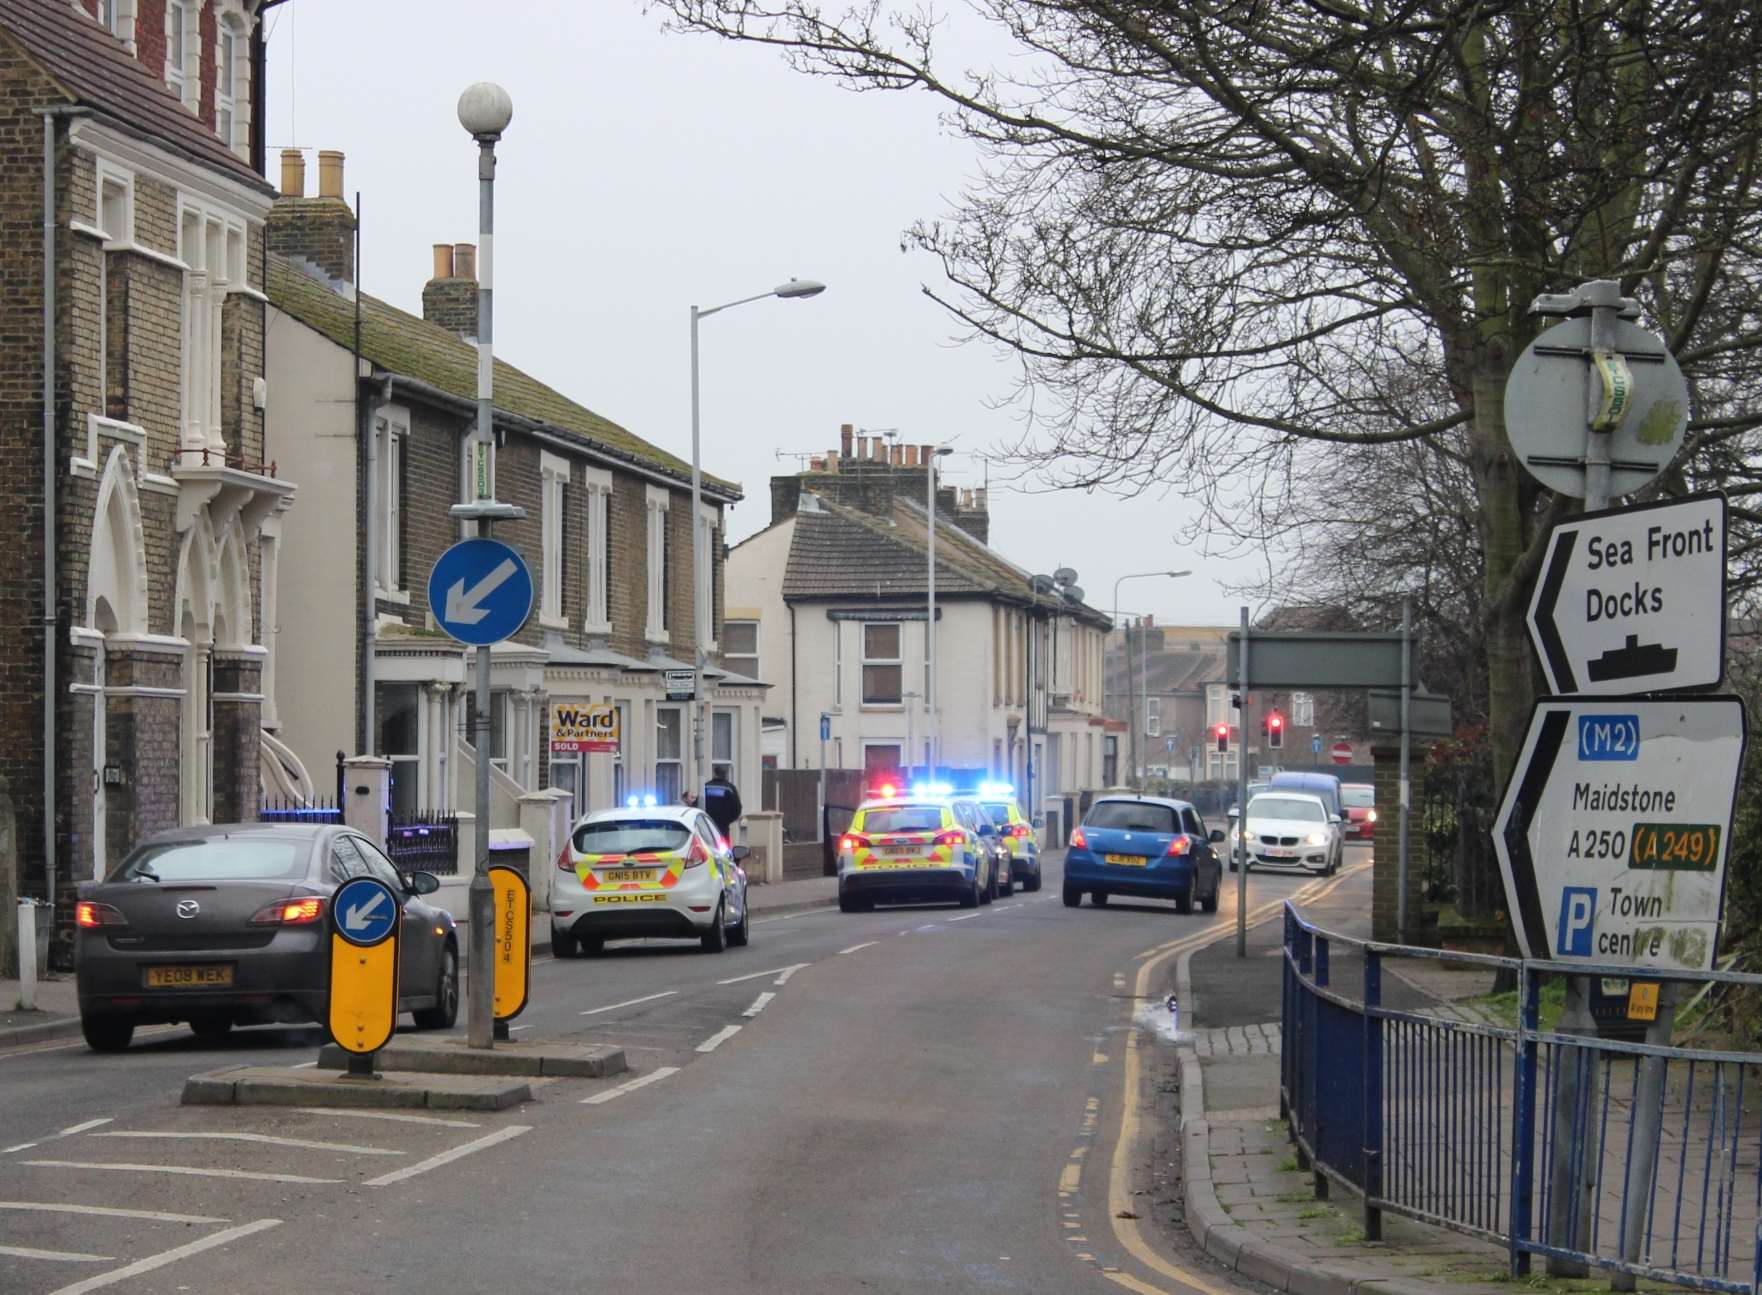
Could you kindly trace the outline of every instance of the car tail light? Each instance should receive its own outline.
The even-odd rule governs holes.
[[[556,866],[559,871],[572,874],[575,870],[571,849],[566,845],[557,858]]]
[[[1191,849],[1191,839],[1184,835],[1177,835],[1171,842],[1166,852],[1166,856],[1185,856]]]
[[[1085,835],[1080,827],[1072,830],[1068,843],[1070,847],[1082,849],[1087,849],[1087,843]]]
[[[709,852],[700,839],[694,835],[685,855],[685,865],[687,869],[705,864],[709,858]]]
[[[79,901],[76,906],[76,924],[82,928],[94,928],[106,926],[128,926],[128,921],[118,909],[106,904],[90,901]]]
[[[842,852],[852,852],[858,849],[870,848],[872,844],[868,838],[859,834],[846,834],[840,838],[838,849]]]
[[[965,845],[967,838],[964,829],[955,828],[942,831],[936,834],[932,841],[934,846],[952,846]]]
[[[1029,836],[1030,830],[1026,824],[1016,824],[1006,827],[1004,834],[1007,838],[1024,839]]]
[[[1375,823],[1377,820],[1377,812],[1374,808],[1367,811],[1366,818],[1368,822]]]
[[[307,925],[320,921],[324,910],[324,901],[321,897],[309,896],[278,901],[259,910],[249,921],[254,925]]]

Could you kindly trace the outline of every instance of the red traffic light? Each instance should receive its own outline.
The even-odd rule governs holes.
[[[1228,742],[1230,729],[1227,723],[1216,724],[1214,731],[1216,742],[1216,749],[1220,752],[1226,752],[1228,748]]]
[[[1276,729],[1281,728],[1284,722],[1283,718],[1279,713],[1275,713],[1270,716],[1269,721],[1271,728]]]

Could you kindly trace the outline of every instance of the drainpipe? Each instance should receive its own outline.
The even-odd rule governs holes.
[[[362,404],[362,433],[365,449],[366,481],[366,523],[363,529],[365,563],[363,600],[364,636],[361,707],[362,743],[360,750],[367,754],[375,753],[377,588],[378,544],[377,523],[379,482],[377,472],[377,422],[379,410],[391,400],[391,376],[387,373],[377,385],[358,384],[357,389],[367,392]]]
[[[43,315],[42,461],[44,502],[43,608],[42,613],[44,663],[43,716],[43,817],[42,836],[47,901],[53,914],[56,900],[57,738],[57,706],[58,590],[56,564],[57,524],[55,383],[57,362],[56,345],[56,119],[86,115],[88,110],[68,105],[41,109],[43,124]]]

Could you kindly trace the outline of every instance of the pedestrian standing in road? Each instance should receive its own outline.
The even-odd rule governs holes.
[[[743,808],[737,788],[722,773],[716,773],[704,786],[704,810],[717,825],[722,836],[728,840],[734,823],[742,816]]]

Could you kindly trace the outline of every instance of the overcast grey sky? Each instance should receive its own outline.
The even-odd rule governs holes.
[[[512,96],[515,117],[497,152],[496,353],[655,444],[689,456],[689,309],[756,294],[792,277],[822,279],[829,291],[809,301],[761,300],[701,323],[704,469],[742,482],[748,498],[732,514],[729,538],[736,541],[769,524],[769,476],[796,466],[785,454],[835,448],[840,424],[898,429],[908,442],[956,439],[948,481],[981,485],[984,452],[1016,437],[1015,415],[995,405],[1014,390],[1011,357],[979,343],[956,344],[956,323],[920,291],[938,270],[929,258],[900,252],[900,233],[916,219],[940,216],[977,162],[971,147],[942,130],[928,95],[858,94],[793,71],[771,50],[667,33],[638,0],[385,3],[297,0],[269,12],[269,137],[272,177],[279,147],[336,148],[346,153],[345,190],[362,194],[362,289],[417,314],[434,243],[476,241],[475,147],[456,121],[458,92],[480,78],[499,82]],[[1120,607],[1176,623],[1235,623],[1238,603],[1218,582],[1254,578],[1254,564],[1224,562],[1176,545],[1197,507],[1174,495],[1132,498],[1003,489],[992,472],[992,544],[1029,570],[1075,567],[1091,605],[1109,608],[1117,576],[1160,567],[1195,569],[1189,580],[1127,582]]]

